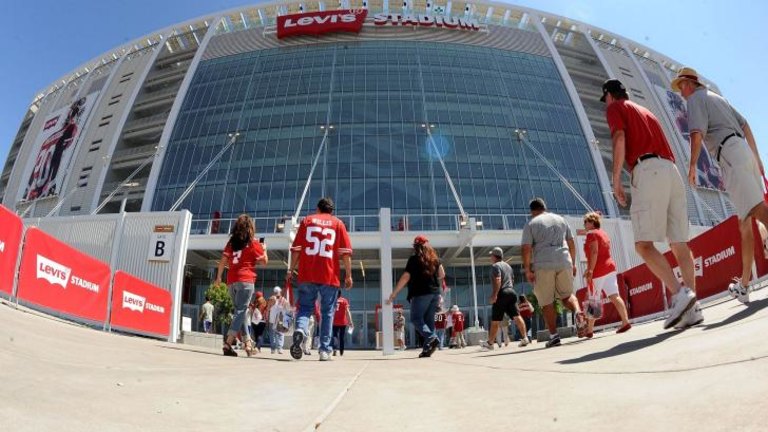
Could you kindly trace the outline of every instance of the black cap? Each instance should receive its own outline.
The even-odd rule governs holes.
[[[619,93],[626,93],[626,89],[624,85],[617,79],[609,79],[604,82],[602,86],[602,90],[603,94],[599,101],[604,102],[608,93],[614,94]]]

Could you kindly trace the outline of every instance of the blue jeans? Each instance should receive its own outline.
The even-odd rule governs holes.
[[[234,305],[234,316],[228,332],[228,336],[233,336],[242,331],[243,341],[250,337],[250,327],[246,321],[247,308],[252,296],[254,292],[254,284],[250,283],[236,282],[230,284],[229,289]]]
[[[439,346],[438,344],[439,349],[442,349],[444,347],[444,343],[445,329],[437,329],[436,331],[436,335],[439,341]]]
[[[316,299],[320,296],[320,303],[321,319],[319,337],[320,342],[318,351],[322,352],[331,353],[333,349],[331,345],[332,337],[332,325],[335,311],[336,303],[340,291],[339,287],[309,283],[301,283],[298,288],[298,299],[299,309],[298,316],[296,320],[296,328],[304,331],[305,335],[308,335],[308,326],[309,318],[314,312]]]
[[[284,334],[277,331],[274,327],[270,326],[270,347],[273,351],[278,349],[282,350],[284,345]]]
[[[439,298],[439,294],[425,294],[427,295],[416,296],[411,299],[411,321],[414,326],[416,331],[423,337],[424,343],[423,348],[427,348],[432,339],[436,337],[434,320],[435,314],[438,304]]]

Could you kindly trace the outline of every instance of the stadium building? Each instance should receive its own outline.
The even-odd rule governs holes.
[[[623,80],[633,100],[648,108],[660,119],[683,174],[689,158],[684,100],[668,89],[679,63],[638,43],[583,22],[509,4],[488,2],[344,0],[337,2],[286,2],[257,4],[200,17],[148,34],[84,63],[34,97],[11,146],[0,180],[2,203],[25,217],[64,217],[103,213],[187,210],[193,213],[183,290],[184,315],[193,316],[210,281],[232,220],[242,213],[252,214],[269,248],[270,266],[260,271],[257,287],[266,290],[283,282],[289,238],[297,217],[312,211],[320,196],[331,195],[352,236],[356,288],[349,292],[357,330],[352,346],[373,346],[381,286],[396,281],[409,254],[413,235],[424,232],[439,251],[448,273],[447,301],[468,312],[470,322],[486,323],[490,285],[487,254],[492,246],[502,246],[515,269],[521,291],[529,291],[520,273],[520,237],[532,196],[544,197],[552,211],[579,218],[590,208],[617,219],[628,216],[610,197],[611,141],[601,101],[601,83],[610,76]],[[733,212],[712,157],[703,149],[697,186],[687,192],[691,224],[709,226]],[[632,244],[628,239],[613,239],[619,246]]]

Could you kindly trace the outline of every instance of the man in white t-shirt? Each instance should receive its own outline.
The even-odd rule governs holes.
[[[206,333],[211,333],[212,329],[212,325],[213,317],[214,307],[211,303],[208,295],[206,295],[206,301],[201,307],[199,318],[203,323],[203,331]]]

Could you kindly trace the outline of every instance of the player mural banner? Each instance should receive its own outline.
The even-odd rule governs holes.
[[[18,284],[17,297],[22,300],[65,315],[94,323],[103,323],[106,319],[109,287],[111,271],[108,265],[89,256],[73,248],[36,228],[32,227],[27,230],[22,257]]]
[[[629,314],[629,318],[635,318],[662,312],[664,311],[663,285],[660,280],[656,278],[645,264],[643,264],[632,268],[622,273],[620,281],[623,281],[623,285],[627,295]]]
[[[80,132],[94,104],[99,92],[94,92],[76,100],[46,117],[43,128],[37,137],[33,148],[37,149],[37,156],[31,159],[24,173],[22,183],[17,201],[30,201],[60,194],[69,162],[75,151]]]
[[[596,326],[606,325],[619,322],[621,321],[620,316],[614,305],[603,291],[601,297],[602,308],[603,312],[601,318],[595,321]],[[578,290],[575,294],[580,305],[587,300],[588,294],[587,286]],[[627,292],[620,275],[617,275],[620,296],[627,304]]]
[[[688,149],[687,143],[689,143],[689,133],[686,101],[680,95],[662,87],[655,85],[655,89],[660,98],[664,102],[663,107],[671,117],[679,134]],[[703,145],[697,164],[697,183],[700,187],[724,191],[724,183],[719,169],[705,147]],[[690,150],[687,155],[690,157]]]
[[[16,273],[17,260],[23,232],[23,222],[16,214],[0,204],[0,237],[0,291],[8,294],[12,294],[14,280]]]
[[[140,334],[163,337],[167,337],[170,332],[171,308],[172,302],[171,293],[161,288],[146,282],[122,271],[117,271],[114,278],[112,300],[112,310],[110,322],[112,328]]]
[[[703,299],[720,293],[727,290],[728,285],[732,282],[732,278],[741,275],[742,258],[739,225],[737,216],[732,216],[724,221],[687,242],[693,254],[695,273],[697,298]],[[666,252],[665,256],[672,266],[678,280],[682,281],[682,275],[674,257],[671,252]]]

